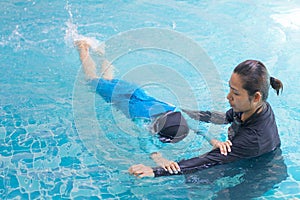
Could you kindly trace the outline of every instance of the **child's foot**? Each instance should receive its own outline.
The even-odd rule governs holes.
[[[99,43],[96,39],[88,37],[81,36],[80,38],[76,39],[75,44],[76,45],[78,46],[77,43],[81,44],[82,42],[86,43],[89,47],[91,49],[97,53],[101,56],[103,56],[105,53],[105,44],[103,43]]]
[[[101,43],[103,44],[98,43],[100,42],[95,39],[90,37],[86,37],[85,40],[88,45],[89,45],[92,50],[96,52],[101,56],[103,56],[105,53],[105,44]]]
[[[88,57],[90,45],[84,40],[77,40],[79,41],[75,41],[75,45],[77,46],[80,56],[80,59],[83,60]]]

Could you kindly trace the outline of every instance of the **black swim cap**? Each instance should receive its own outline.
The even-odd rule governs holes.
[[[176,143],[180,141],[185,138],[188,134],[189,133],[189,129],[187,123],[185,119],[182,115],[181,112],[169,112],[159,118],[157,124],[157,129],[156,129],[159,136],[159,140],[162,142],[167,143]]]

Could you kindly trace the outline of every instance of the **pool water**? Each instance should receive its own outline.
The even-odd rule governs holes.
[[[142,0],[132,1],[119,0],[111,1],[16,1],[5,0],[0,2],[1,7],[0,38],[1,73],[0,108],[0,199],[216,199],[247,198],[270,199],[300,199],[300,149],[299,145],[300,109],[298,84],[300,76],[300,57],[300,2],[296,0],[273,2],[265,0],[247,2],[239,0],[205,1],[187,0],[146,1]],[[268,99],[274,110],[282,143],[283,160],[271,162],[272,176],[262,171],[260,164],[252,171],[242,164],[205,170],[191,175],[139,179],[129,175],[126,170],[133,164],[142,163],[155,166],[144,149],[143,142],[149,135],[144,134],[147,124],[142,120],[131,121],[101,98],[85,83],[77,50],[72,41],[84,36],[92,39],[94,45],[105,45],[106,53],[116,67],[116,77],[136,82],[151,94],[159,99],[183,107],[194,109],[216,109],[224,111],[230,107],[226,102],[227,83],[233,68],[246,59],[257,59],[266,64],[271,75],[280,79],[284,84],[284,91],[278,98],[272,90]],[[175,146],[162,147],[163,154],[170,159],[179,160],[196,156],[207,151],[211,148],[202,136],[192,132],[184,141]],[[203,131],[209,131],[222,139],[225,139],[226,126],[216,127],[197,123],[189,119],[189,124]],[[93,53],[96,63],[100,64],[102,58]],[[256,173],[262,173],[261,179],[250,178]],[[254,181],[262,184],[249,187]],[[287,176],[280,169],[287,169]]]

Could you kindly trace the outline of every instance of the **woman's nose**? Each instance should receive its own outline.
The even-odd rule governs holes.
[[[231,97],[230,91],[227,96],[227,98],[230,102],[232,99],[232,95]]]

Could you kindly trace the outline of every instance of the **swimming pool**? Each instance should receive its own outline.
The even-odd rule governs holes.
[[[142,122],[133,122],[107,104],[84,84],[77,51],[72,44],[72,39],[76,33],[105,42],[108,55],[112,57],[117,68],[116,76],[136,81],[141,84],[155,97],[185,107],[206,109],[219,108],[224,111],[229,107],[225,100],[228,79],[234,66],[244,60],[249,58],[258,59],[265,63],[271,75],[280,78],[284,84],[284,90],[282,96],[277,97],[274,92],[270,92],[269,100],[277,117],[277,122],[282,142],[282,151],[288,174],[287,178],[275,184],[273,188],[258,188],[262,194],[256,197],[260,199],[283,199],[300,198],[299,146],[300,94],[297,84],[300,77],[299,58],[300,48],[300,4],[296,1],[271,2],[266,0],[248,2],[240,0],[204,1],[199,2],[195,0],[137,1],[13,1],[4,0],[0,4],[2,13],[0,26],[1,30],[0,53],[2,62],[0,85],[0,199],[7,199],[197,199],[212,199],[221,193],[228,196],[230,191],[245,198],[251,197],[251,188],[232,190],[244,180],[241,172],[235,173],[234,167],[229,169],[231,176],[225,176],[223,169],[216,168],[188,177],[181,176],[165,177],[154,179],[137,179],[128,175],[127,170],[130,165],[138,163],[153,164],[140,145],[138,134],[143,131]],[[163,149],[163,153],[171,159],[182,159],[207,151],[210,147],[202,137],[191,133],[186,141],[170,150]],[[216,129],[224,138],[225,127],[209,127],[202,124],[198,127],[205,131]],[[203,58],[205,66],[199,64],[197,58]]]

